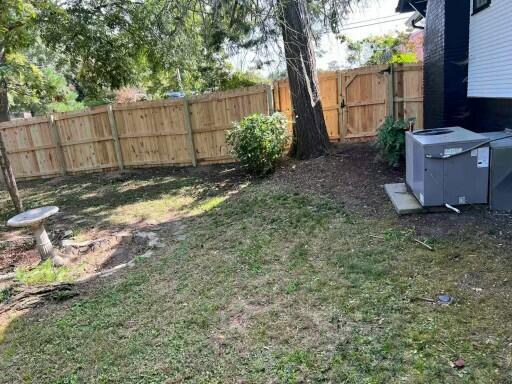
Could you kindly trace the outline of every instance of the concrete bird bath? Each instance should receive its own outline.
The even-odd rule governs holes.
[[[7,225],[11,227],[29,227],[33,230],[36,241],[37,247],[43,261],[49,258],[53,259],[55,255],[53,248],[43,224],[44,220],[58,212],[59,208],[55,206],[47,206],[45,207],[37,208],[28,210],[17,215],[8,220]]]

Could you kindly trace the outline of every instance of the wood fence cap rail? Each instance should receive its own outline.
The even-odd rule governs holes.
[[[188,97],[189,102],[193,103],[194,102],[208,101],[212,101],[220,99],[237,97],[242,96],[247,96],[265,91],[272,84],[262,84],[258,85],[231,90],[218,92],[214,92],[206,94],[191,96]]]
[[[117,111],[139,109],[155,108],[173,106],[183,106],[183,99],[181,98],[179,99],[172,99],[152,100],[144,101],[129,103],[120,103],[112,104],[112,110]]]
[[[66,112],[53,113],[54,119],[55,121],[73,118],[104,113],[108,110],[108,105],[102,105],[92,108],[84,109],[76,111]]]
[[[38,116],[40,117],[35,117],[23,119],[18,119],[4,122],[0,123],[0,130],[5,130],[9,128],[13,128],[27,125],[44,123],[48,123],[49,119],[49,116]]]

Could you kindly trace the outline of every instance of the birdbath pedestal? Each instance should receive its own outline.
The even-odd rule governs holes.
[[[45,207],[37,208],[28,210],[17,215],[8,220],[7,225],[11,227],[29,227],[33,230],[38,250],[43,261],[49,258],[54,258],[54,250],[43,224],[44,220],[58,212],[59,208],[55,206],[47,206]]]

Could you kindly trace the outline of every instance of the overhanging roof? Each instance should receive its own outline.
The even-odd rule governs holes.
[[[399,0],[396,10],[396,12],[400,13],[404,13],[418,11],[423,15],[425,15],[427,3],[428,0]]]

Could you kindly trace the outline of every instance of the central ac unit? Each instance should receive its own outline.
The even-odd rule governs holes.
[[[406,132],[406,184],[423,207],[443,206],[447,204],[452,206],[470,204],[486,204],[488,199],[489,165],[489,149],[488,138],[460,127],[451,127],[412,132]]]

